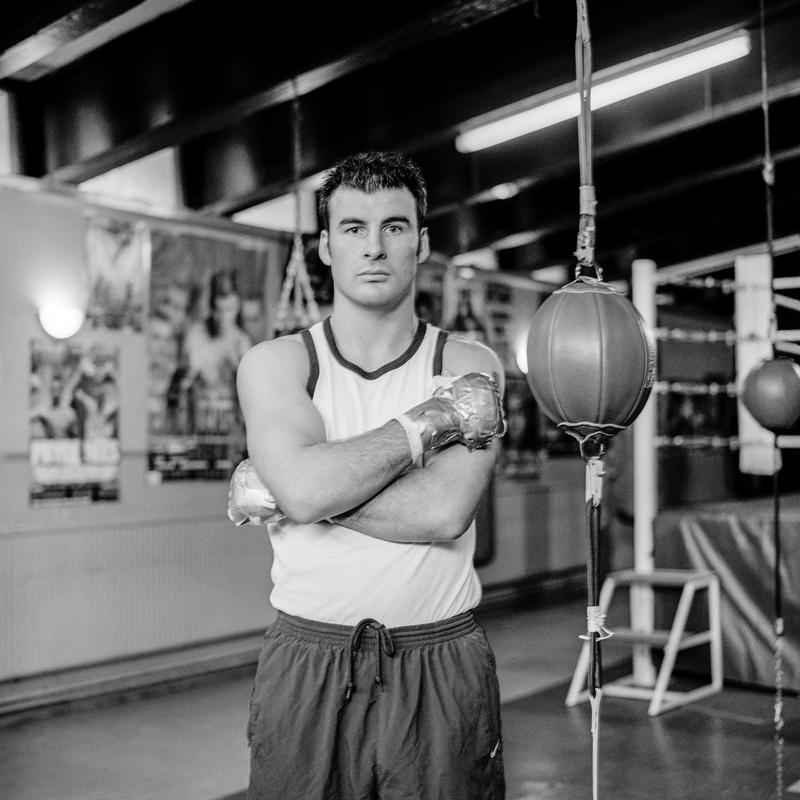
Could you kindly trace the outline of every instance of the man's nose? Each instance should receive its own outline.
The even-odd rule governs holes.
[[[368,232],[365,244],[365,256],[370,259],[377,260],[385,258],[385,249],[380,229]]]

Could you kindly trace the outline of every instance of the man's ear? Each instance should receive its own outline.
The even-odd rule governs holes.
[[[327,229],[323,229],[320,233],[318,249],[319,256],[322,262],[327,266],[331,266],[331,259],[329,247],[329,238]]]
[[[430,254],[430,246],[427,226],[420,230],[417,252],[417,259],[418,263],[424,263],[428,258]]]

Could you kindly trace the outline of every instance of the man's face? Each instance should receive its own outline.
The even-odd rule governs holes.
[[[406,188],[380,190],[369,194],[349,187],[340,187],[332,195],[329,202],[329,228],[321,232],[319,249],[321,260],[331,268],[336,295],[345,297],[357,305],[375,308],[393,308],[412,295],[417,264],[429,256],[427,229],[418,230],[414,196]]]

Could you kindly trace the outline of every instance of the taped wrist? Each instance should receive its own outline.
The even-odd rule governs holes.
[[[255,471],[249,459],[244,459],[235,469],[230,479],[228,495],[228,517],[237,526],[245,524],[265,524],[269,522],[277,522],[285,516],[278,506],[270,491],[262,482]]]
[[[424,450],[421,433],[417,425],[406,414],[401,414],[394,418],[402,427],[406,435],[410,451],[412,463],[416,463],[423,454]]]
[[[439,448],[459,439],[461,419],[452,401],[447,398],[433,397],[407,411],[399,417],[404,417],[405,423],[398,417],[398,421],[408,433],[407,425],[413,428],[420,440],[423,453]],[[412,432],[411,437],[416,438]]]

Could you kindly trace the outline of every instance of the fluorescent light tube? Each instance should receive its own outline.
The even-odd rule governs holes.
[[[748,31],[738,30],[721,34],[713,34],[600,71],[594,77],[591,92],[591,109],[595,110],[745,56],[750,52],[750,37]],[[526,108],[503,118],[495,118],[464,131],[456,137],[455,144],[458,151],[465,153],[477,151],[550,126],[578,116],[580,112],[579,97],[574,84],[569,84],[525,101]]]

